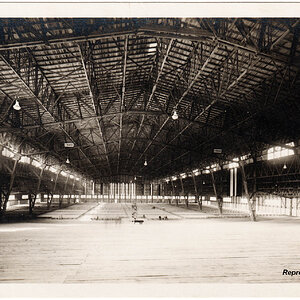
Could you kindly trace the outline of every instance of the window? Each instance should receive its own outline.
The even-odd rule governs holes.
[[[38,168],[41,168],[42,164],[38,161],[34,159],[32,161],[32,165]]]
[[[22,156],[20,160],[20,162],[30,164],[30,158],[26,156]]]
[[[236,162],[231,162],[233,163],[229,163],[229,166],[228,164],[229,169],[238,168],[239,166],[240,165]]]
[[[279,146],[275,146],[268,149],[267,154],[267,160],[270,160],[275,159],[292,155],[295,153],[293,149],[290,149]],[[286,145],[290,146],[294,146],[294,142],[286,144]]]
[[[7,157],[12,158],[14,157],[14,153],[10,150],[7,148],[3,148],[2,153],[2,155]]]

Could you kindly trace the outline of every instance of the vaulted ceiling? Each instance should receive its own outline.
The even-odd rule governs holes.
[[[117,175],[139,175],[151,178],[163,176],[201,165],[215,159],[214,148],[222,148],[222,153],[227,156],[250,152],[273,143],[282,143],[299,138],[299,69],[300,65],[299,46],[300,19],[146,19],[142,18],[134,19],[50,19],[9,19],[0,19],[0,132],[9,131],[27,137],[27,141],[38,146],[48,154],[60,159],[63,164],[68,156],[72,166],[95,179],[106,178]],[[16,112],[12,107],[17,99],[22,109]],[[64,148],[65,141],[74,143],[74,148]],[[175,109],[179,116],[176,121],[171,118]],[[145,159],[149,165],[144,166]]]

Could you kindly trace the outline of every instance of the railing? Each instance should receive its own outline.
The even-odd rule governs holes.
[[[186,203],[187,200],[190,203],[195,203],[195,196],[191,195],[187,197],[185,196],[177,196],[167,195],[163,196],[151,195],[136,195],[131,197],[123,195],[115,195],[115,196],[106,194],[104,195],[98,194],[94,195],[90,194],[86,195],[63,195],[60,200],[60,195],[54,193],[52,203],[67,203],[90,202],[129,203],[174,203]],[[257,215],[277,215],[300,216],[300,199],[296,198],[289,199],[280,197],[268,196],[258,196],[255,202],[255,210]],[[247,213],[249,210],[247,200],[242,197],[223,197],[223,208],[235,211],[243,212]],[[8,202],[7,207],[8,207],[20,204],[28,204],[28,195],[19,195],[11,195]],[[208,206],[217,207],[216,197],[202,196],[202,204]],[[47,195],[37,194],[36,203],[42,203],[47,202]]]

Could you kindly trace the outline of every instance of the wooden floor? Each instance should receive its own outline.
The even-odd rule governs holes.
[[[203,206],[202,212],[199,210],[198,205],[194,203],[190,203],[188,208],[183,204],[179,204],[179,206],[171,205],[163,203],[142,203],[138,204],[137,217],[147,220],[158,220],[160,216],[162,219],[167,217],[168,220],[187,219],[192,219],[222,217],[249,217],[246,213],[228,210],[225,209],[221,217],[216,207]],[[83,221],[100,220],[115,220],[127,218],[132,218],[133,209],[131,203],[105,203],[83,203],[69,206],[62,209],[58,209],[39,215],[40,218],[63,219],[79,219]]]
[[[138,204],[138,216],[143,218],[144,224],[134,224],[131,219],[132,208],[130,204],[76,204],[64,210],[49,213],[34,221],[19,223],[0,224],[0,283],[25,283],[171,283],[266,283],[287,282],[299,283],[299,276],[282,276],[282,269],[300,270],[300,219],[284,217],[270,218],[261,218],[255,223],[249,222],[249,218],[203,218],[209,214],[182,207],[176,207],[165,204]],[[159,216],[168,216],[167,220],[159,220]]]

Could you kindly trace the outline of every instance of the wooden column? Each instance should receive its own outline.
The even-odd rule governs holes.
[[[63,196],[60,192],[59,197],[59,208],[63,207],[62,206],[63,200]]]
[[[112,192],[114,200],[116,199],[116,195],[117,185],[116,183],[111,183],[113,191]]]
[[[201,200],[199,199],[199,194],[196,182],[196,179],[194,174],[192,171],[193,185],[194,183],[195,197],[197,202],[200,210],[202,210],[202,195],[200,196],[201,198]],[[202,180],[201,181],[202,183]]]
[[[253,200],[252,208],[254,211],[254,217],[256,214],[256,200],[257,184],[257,163],[256,156],[253,156],[253,185],[252,202]]]
[[[251,200],[249,195],[247,181],[245,172],[244,167],[244,162],[239,162],[239,164],[241,168],[242,178],[244,190],[246,198],[248,203],[249,213],[250,218],[252,221],[256,221],[255,212],[253,208],[253,204]]]
[[[50,192],[48,193],[47,202],[47,209],[50,209],[53,199],[53,196],[56,191],[57,183],[59,175],[61,171],[59,171],[56,175],[55,181],[54,182],[54,186],[52,192]]]
[[[36,199],[39,192],[42,178],[43,172],[45,167],[43,168],[42,168],[39,175],[38,176],[38,182],[36,190],[32,193],[29,194],[29,213],[32,214],[34,206],[35,206]]]
[[[128,183],[128,199],[129,201],[127,202],[131,202],[131,196],[132,192],[131,194],[132,190],[132,183],[130,183],[132,182]]]
[[[50,209],[53,199],[53,196],[56,191],[57,183],[59,175],[61,171],[59,171],[56,175],[54,186],[52,196],[50,201],[49,202],[48,204],[47,202],[47,208]]]
[[[151,200],[153,204],[153,184],[152,182],[150,186],[151,190]]]
[[[76,179],[74,176],[73,185],[72,183],[72,188],[70,196],[70,203],[71,201],[72,194],[76,194],[74,192],[75,183]],[[75,199],[75,198],[74,197],[74,199]]]
[[[184,187],[183,180],[180,176],[181,187],[182,191],[182,195],[183,195],[186,207],[188,207],[188,198],[186,197]]]
[[[63,200],[66,190],[67,185],[69,178],[70,175],[68,175],[64,186],[63,193],[64,194],[60,194],[59,197],[59,208],[63,207],[62,206]]]
[[[7,205],[13,186],[15,179],[17,166],[20,159],[21,158],[19,154],[16,158],[16,159],[14,162],[13,168],[14,169],[10,170],[11,177],[10,175],[10,181],[6,193],[2,188],[1,192],[3,196],[1,196],[0,209],[0,217],[4,216],[6,212]]]
[[[65,193],[66,192],[67,186],[69,179],[70,175],[68,175],[65,183],[63,192]]]
[[[171,179],[172,191],[172,197],[171,201],[173,204],[174,195],[175,197],[175,202],[178,207],[178,199],[176,198],[174,184],[172,180]]]
[[[202,204],[203,199],[202,201],[203,193],[203,184],[204,180],[203,182],[202,177],[201,175],[200,185],[199,200],[200,205],[200,209],[201,211],[203,207],[202,206],[203,202]]]
[[[293,206],[293,200],[294,199],[290,198],[290,207],[289,216],[292,216]]]
[[[220,202],[220,197],[221,197],[217,192],[216,180],[215,179],[214,174],[211,170],[212,183],[214,191],[214,192],[216,199],[220,215],[221,213],[222,215],[222,204]]]
[[[171,202],[170,204],[172,204],[174,199],[176,198],[174,198],[175,194],[174,184],[171,178],[172,193]]]
[[[171,200],[169,196],[168,198],[168,203],[171,204],[172,202],[173,195],[173,191],[172,190]],[[170,180],[170,182],[171,182],[171,181]],[[171,185],[172,187],[172,184]]]
[[[61,171],[59,171],[56,176],[55,183],[54,182],[53,194],[56,190],[56,189],[58,177]]]

